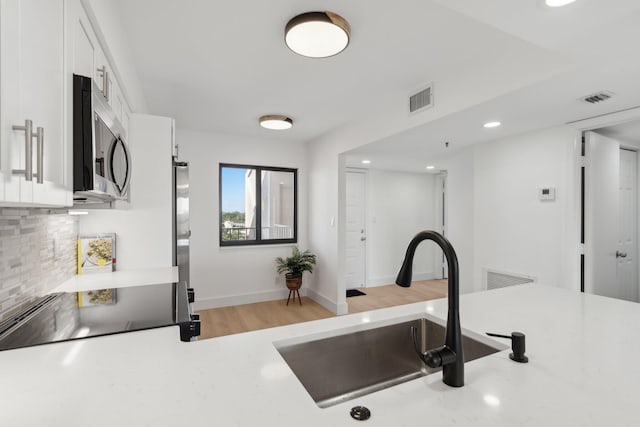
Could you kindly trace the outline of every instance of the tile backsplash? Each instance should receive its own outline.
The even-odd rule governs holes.
[[[58,213],[44,209],[0,208],[0,321],[19,304],[44,294],[76,274],[77,264],[77,249],[78,221],[77,217]]]

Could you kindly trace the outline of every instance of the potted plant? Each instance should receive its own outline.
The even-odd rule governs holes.
[[[301,253],[298,247],[294,247],[291,256],[284,258],[280,257],[276,258],[277,272],[280,273],[285,273],[286,285],[291,290],[297,290],[301,287],[303,271],[307,271],[312,273],[317,257],[308,250]]]

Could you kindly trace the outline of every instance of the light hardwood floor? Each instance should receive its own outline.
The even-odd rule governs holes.
[[[446,279],[442,280],[414,281],[410,288],[405,288],[395,285],[388,285],[376,287],[361,288],[359,289],[368,295],[347,298],[350,314],[394,306],[441,298],[447,296],[447,291],[448,283]]]
[[[201,321],[201,335],[199,339],[204,339],[302,322],[327,318],[336,316],[331,312],[307,297],[302,297],[302,307],[298,303],[286,305],[286,300],[280,300],[203,310],[199,312]],[[447,293],[447,280],[431,280],[427,281],[415,281],[410,288],[402,288],[396,285],[389,285],[376,287],[360,288],[368,295],[346,298],[349,305],[349,313],[355,313],[445,297]]]

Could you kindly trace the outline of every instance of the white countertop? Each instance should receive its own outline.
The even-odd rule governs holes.
[[[61,284],[49,293],[66,292],[80,292],[101,289],[118,288],[151,285],[165,283],[172,283],[178,281],[178,266],[168,267],[117,271],[108,273],[100,273],[76,275]]]
[[[637,404],[640,379],[640,305],[533,284],[461,296],[461,320],[463,329],[477,333],[523,331],[527,336],[528,365],[510,361],[507,350],[465,364],[465,387],[452,389],[442,383],[440,372],[324,409],[317,406],[277,352],[272,342],[309,336],[334,335],[336,330],[359,330],[422,314],[446,319],[446,300],[438,300],[189,343],[179,342],[177,327],[173,327],[0,352],[1,403],[0,426],[167,426],[184,425],[217,426],[332,426],[359,425],[348,416],[351,406],[366,405],[373,414],[362,426],[640,426],[640,411]]]

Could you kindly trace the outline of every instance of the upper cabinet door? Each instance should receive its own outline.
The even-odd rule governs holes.
[[[66,201],[65,174],[69,166],[66,156],[65,101],[66,103],[64,76],[65,65],[64,34],[64,0],[3,0],[0,23],[2,48],[0,61],[2,80],[0,90],[2,101],[1,117],[2,171],[11,178],[5,180],[5,192],[3,201],[37,205],[64,205]]]
[[[26,143],[31,141],[25,133],[26,129],[21,131],[13,127],[26,126],[28,117],[23,116],[21,105],[21,80],[20,76],[21,64],[21,25],[22,13],[20,1],[15,0],[1,0],[0,5],[0,147],[0,166],[3,176],[4,189],[3,202],[16,203],[32,203],[32,182],[26,180],[25,174],[16,171],[26,169]]]
[[[91,78],[93,78],[97,68],[95,60],[95,55],[96,47],[98,43],[94,35],[88,18],[79,0],[68,0],[66,4],[67,10],[67,14],[69,37],[72,40],[69,42],[70,48],[68,52],[69,56],[68,62],[72,65],[72,73]],[[68,81],[72,81],[71,76]]]

